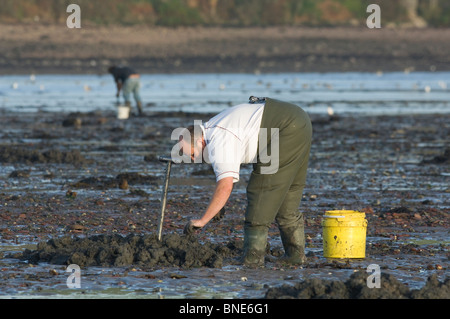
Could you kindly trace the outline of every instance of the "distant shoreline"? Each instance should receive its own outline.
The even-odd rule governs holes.
[[[289,27],[210,28],[200,27],[180,28],[144,27],[105,27],[87,26],[77,30],[58,25],[0,25],[0,74],[105,74],[108,66],[112,64],[126,64],[134,66],[140,73],[264,73],[299,72],[357,72],[450,71],[450,29],[396,29],[384,28],[375,30],[365,27],[337,27],[333,28]]]

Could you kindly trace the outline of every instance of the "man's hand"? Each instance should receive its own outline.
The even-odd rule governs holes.
[[[190,220],[185,226],[183,232],[186,235],[190,235],[194,233],[194,231],[201,228],[201,226],[196,226],[195,221],[196,220]]]
[[[196,219],[190,220],[188,224],[185,226],[184,231],[185,234],[189,234],[193,233],[195,229],[198,229],[203,227],[212,219],[217,215],[220,215],[216,218],[219,220],[222,218],[225,213],[225,209],[223,208],[229,197],[233,187],[233,177],[227,177],[222,179],[217,183],[215,191],[213,197],[209,206],[207,210],[201,219]]]

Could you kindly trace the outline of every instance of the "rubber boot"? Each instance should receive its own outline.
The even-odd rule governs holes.
[[[143,116],[143,113],[142,102],[137,102],[137,105],[139,116]]]
[[[268,231],[268,227],[245,227],[244,232],[244,254],[242,260],[243,265],[249,267],[253,268],[260,267],[264,267],[264,261],[266,250]]]
[[[284,257],[280,261],[292,264],[302,264],[306,262],[305,249],[305,244],[304,225],[299,225],[296,227],[280,228],[280,234],[285,253]]]

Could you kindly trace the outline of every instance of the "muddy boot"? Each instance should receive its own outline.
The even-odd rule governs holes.
[[[139,116],[143,116],[144,115],[143,113],[142,102],[137,102],[137,104],[138,112]]]
[[[302,225],[297,226],[299,227],[280,228],[280,233],[283,246],[285,250],[285,255],[281,259],[282,262],[293,264],[302,264],[306,262],[305,249],[305,245],[304,226]]]
[[[268,231],[268,227],[246,227],[244,233],[244,254],[242,260],[243,265],[249,267],[253,268],[260,267],[264,267],[264,259],[266,250]]]

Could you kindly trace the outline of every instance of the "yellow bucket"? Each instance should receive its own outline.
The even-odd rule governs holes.
[[[331,211],[327,211],[322,220],[323,234],[323,256],[327,258],[365,258],[366,238],[367,221],[365,218],[365,213],[351,210],[335,210]]]

